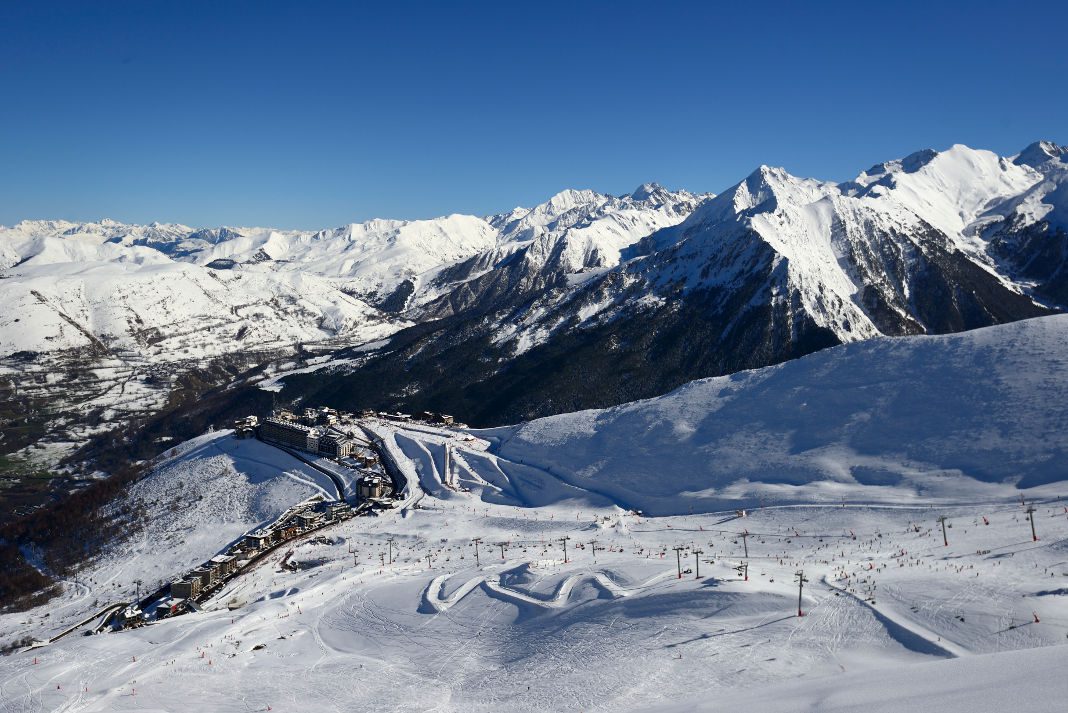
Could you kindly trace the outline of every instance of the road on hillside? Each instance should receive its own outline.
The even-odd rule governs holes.
[[[345,493],[344,484],[338,475],[323,467],[313,462],[296,451],[284,447],[268,441],[260,441],[263,443],[273,446],[286,453],[312,468],[328,476],[334,484],[337,494],[337,500],[345,502]]]
[[[368,438],[377,454],[382,465],[392,482],[395,498],[399,497],[407,486],[407,479],[404,475],[388,450],[381,441],[379,437],[367,428],[358,424],[359,427]]]

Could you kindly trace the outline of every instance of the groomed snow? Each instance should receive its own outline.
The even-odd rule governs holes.
[[[900,713],[904,711],[937,711],[941,713],[967,713],[1027,710],[1052,712],[1062,710],[1068,695],[1065,673],[1068,669],[1068,644],[1042,649],[1008,652],[933,663],[925,666],[910,666],[772,686],[758,691],[732,692],[709,697],[693,697],[684,703],[659,706],[649,709],[658,713],[688,713],[693,711],[758,710],[762,713],[792,713],[797,711],[885,713]]]
[[[673,514],[763,502],[887,502],[978,501],[1016,496],[1017,488],[1063,493],[1064,463],[1068,453],[1068,369],[1068,316],[1051,316],[954,335],[879,339],[834,348],[773,367],[693,382],[668,395],[609,409],[571,413],[477,433],[494,443],[494,453],[512,462],[529,464],[577,488],[652,514]]]
[[[1063,694],[1068,612],[1063,585],[1068,524],[1062,502],[1039,502],[1035,521],[1042,539],[1033,544],[1021,506],[1010,503],[973,507],[785,507],[761,509],[739,519],[733,511],[652,519],[578,502],[531,508],[480,502],[474,476],[455,460],[472,492],[424,496],[418,507],[343,522],[291,547],[297,572],[279,568],[280,552],[237,579],[201,611],[132,631],[78,636],[0,659],[0,694],[6,711],[185,711],[192,701],[211,711],[406,710],[481,711],[719,709],[728,700],[763,710],[912,710],[962,695],[951,711],[969,710],[989,690],[992,701],[1012,700],[1041,711]],[[437,468],[446,439],[468,459],[480,449],[463,435],[397,427],[394,433],[426,449],[410,466],[427,483],[447,481]],[[52,633],[87,609],[76,606],[18,615],[24,632]],[[98,575],[130,576],[124,564],[134,556],[117,550]],[[949,515],[949,547],[944,547],[935,517]],[[748,531],[748,582],[735,568],[746,559],[740,535]],[[808,577],[798,618],[796,570]],[[207,542],[173,542],[189,557]],[[677,578],[675,546],[687,571]],[[234,600],[247,602],[233,611],[225,605]],[[395,562],[380,565],[389,550]],[[474,537],[481,538],[476,565]]]

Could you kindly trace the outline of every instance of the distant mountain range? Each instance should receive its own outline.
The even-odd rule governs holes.
[[[291,346],[298,342],[360,344],[453,308],[478,279],[530,254],[553,253],[529,268],[530,282],[521,289],[533,290],[545,285],[533,272],[540,270],[562,275],[619,263],[619,252],[648,234],[683,220],[703,197],[645,185],[632,196],[615,197],[588,191],[563,191],[537,207],[486,218],[461,215],[418,221],[375,220],[331,230],[308,232],[250,228],[195,229],[173,224],[127,225],[108,220],[92,223],[29,220],[0,230],[0,299],[16,308],[0,317],[0,357],[18,351],[47,352],[80,348],[120,350],[159,359],[208,356],[239,348]],[[197,339],[188,339],[191,325],[196,325]]]
[[[486,217],[459,215],[420,221],[375,220],[317,232],[232,227],[196,229],[180,225],[26,221],[0,231],[0,302],[0,358],[9,374],[48,355],[73,354],[83,359],[185,365],[235,354],[286,354],[302,348],[335,357],[288,378],[281,397],[354,406],[445,409],[482,425],[614,404],[666,392],[690,380],[774,364],[833,345],[879,336],[954,332],[1058,312],[1068,303],[1068,148],[1040,141],[1009,158],[959,145],[940,152],[927,150],[871,167],[844,184],[797,177],[764,165],[720,195],[694,194],[647,183],[624,197],[567,189],[540,205]]]
[[[956,332],[1060,311],[1068,296],[1068,209],[1066,149],[1040,142],[1009,158],[957,145],[943,152],[925,151],[869,168],[852,181],[841,184],[794,177],[781,169],[762,167],[720,195],[703,199],[682,221],[653,231],[617,251],[574,248],[606,218],[598,216],[562,230],[554,228],[492,263],[478,255],[447,270],[455,283],[438,298],[410,306],[402,315],[419,324],[396,335],[389,344],[346,376],[298,375],[289,380],[290,394],[352,406],[365,403],[411,408],[453,409],[480,424],[491,424],[614,404],[664,393],[690,380],[774,364],[829,346],[878,336]]]

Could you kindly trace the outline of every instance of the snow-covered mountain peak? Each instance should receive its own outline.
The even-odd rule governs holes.
[[[939,154],[931,149],[924,149],[913,153],[903,158],[877,164],[863,172],[862,176],[873,177],[879,177],[898,172],[913,173],[919,170]]]
[[[1056,232],[1068,230],[1068,149],[1048,142],[1040,142],[1046,145],[1033,144],[1016,158],[1025,157],[1025,166],[1034,166],[1040,173],[1040,179],[1024,192],[996,202],[972,225],[972,232],[992,239],[1005,232],[1038,230],[1039,234],[1051,231],[1050,240],[1041,239],[1033,245],[1041,248],[1043,254],[1040,260],[1032,262],[1031,267],[1055,275],[1061,272],[1060,262],[1064,253],[1063,238],[1056,238]],[[1047,158],[1041,161],[1036,156],[1026,157],[1027,153],[1040,153]],[[1063,303],[1063,296],[1057,299]]]
[[[507,225],[520,219],[525,215],[530,212],[530,209],[522,206],[516,206],[508,212],[486,216],[485,220],[495,228],[499,230],[503,229]]]
[[[946,185],[960,183],[966,178],[980,178],[996,176],[1007,171],[1011,173],[1011,162],[991,151],[971,148],[963,144],[955,144],[941,152],[928,149],[915,152],[903,158],[880,163],[864,172],[855,179],[855,183],[865,187],[878,182],[893,188],[896,182],[887,180],[890,176],[901,180],[903,175],[920,174],[931,178],[937,177]]]
[[[843,184],[794,177],[782,168],[763,165],[730,189],[698,206],[679,227],[661,232],[642,243],[649,258],[635,266],[656,289],[712,290],[712,294],[726,294],[724,286],[744,285],[764,299],[801,308],[817,327],[831,331],[840,342],[868,338],[880,333],[906,333],[938,329],[929,306],[918,306],[917,287],[930,280],[931,270],[968,270],[968,279],[982,284],[987,268],[961,268],[957,249],[989,266],[982,241],[965,234],[965,229],[1006,196],[1017,196],[1041,179],[1041,174],[988,152],[957,145],[941,152],[926,150],[870,168],[853,183]],[[1029,309],[1026,298],[1017,306],[1019,291],[999,285],[990,288],[992,297],[974,309],[996,314]]]
[[[962,238],[969,226],[991,205],[1008,197],[1018,195],[1039,181],[1042,176],[1029,166],[1017,164],[990,151],[973,149],[960,143],[940,152],[925,151],[912,154],[904,159],[887,162],[861,174],[853,182],[843,185],[843,193],[876,199],[886,197],[909,210],[951,238],[960,241],[962,249],[971,249]]]
[[[638,201],[659,200],[668,194],[667,190],[659,184],[654,182],[648,182],[642,184],[629,195],[633,200]]]
[[[721,193],[702,202],[680,226],[679,236],[688,236],[700,229],[706,229],[713,225],[728,221],[732,222],[762,212],[772,212],[781,204],[806,205],[824,197],[834,190],[835,184],[792,176],[784,168],[761,165],[742,181]]]
[[[198,240],[212,244],[216,244],[224,241],[242,237],[243,231],[240,229],[222,227],[220,228],[207,228],[199,230],[189,235],[187,239],[194,240]]]
[[[617,200],[612,197],[592,190],[565,189],[552,196],[546,201],[528,210],[515,209],[511,213],[493,217],[490,223],[501,232],[499,242],[503,243],[528,241],[544,233],[568,228],[587,218],[591,212],[610,201]]]
[[[602,201],[606,196],[589,189],[565,189],[552,196],[544,205],[546,209],[559,213],[573,208],[577,206]]]
[[[61,220],[49,220],[25,219],[20,221],[7,230],[11,234],[21,234],[29,236],[34,236],[42,234],[60,234],[74,225],[73,223]]]
[[[1056,161],[1062,163],[1068,163],[1068,148],[1049,141],[1036,141],[1021,151],[1013,160],[1016,165],[1029,166],[1036,169],[1051,161]]]
[[[815,179],[805,179],[792,176],[784,168],[762,165],[742,182],[738,184],[733,192],[733,205],[738,213],[756,209],[769,202],[768,209],[772,209],[780,203],[786,201],[796,204],[807,204],[819,199],[826,195],[829,184]]]

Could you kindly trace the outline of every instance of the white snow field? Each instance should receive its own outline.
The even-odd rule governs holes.
[[[1049,648],[954,659],[922,667],[907,666],[888,671],[882,670],[811,680],[777,687],[772,691],[748,691],[715,696],[714,700],[696,699],[655,708],[661,713],[679,711],[758,710],[763,713],[861,711],[872,713],[895,713],[901,711],[938,711],[942,713],[970,713],[1030,709],[1038,711],[1062,711],[1065,699],[1065,672],[1068,668],[1068,645]]]
[[[1031,489],[1036,495],[1064,495],[1068,448],[1068,316],[1058,315],[951,335],[876,339],[833,348],[773,367],[692,382],[670,394],[613,408],[570,413],[480,433],[509,461],[536,465],[566,483],[650,514],[675,514],[766,502],[872,502],[899,503],[971,502],[1012,497],[1017,488]]]
[[[399,508],[331,525],[261,561],[195,612],[125,632],[70,637],[0,658],[0,711],[297,711],[617,711],[621,710],[916,711],[1066,710],[1068,682],[1068,489],[1058,469],[1065,449],[1064,348],[1068,318],[1050,317],[949,337],[918,337],[843,346],[777,367],[693,384],[659,399],[486,431],[451,430],[379,420],[364,421],[410,482]],[[330,482],[275,448],[218,432],[182,445],[129,495],[148,511],[149,527],[92,564],[48,607],[0,617],[0,642],[30,634],[43,641],[113,601],[128,601],[136,578],[154,584],[205,560],[241,534],[312,494],[331,494]],[[798,613],[798,571],[806,578]],[[297,571],[279,566],[286,555]]]
[[[1062,503],[1039,502],[1036,524],[1041,539],[1034,543],[1019,505],[949,508],[807,506],[768,508],[737,519],[733,512],[647,519],[610,507],[557,505],[534,509],[482,503],[475,492],[423,498],[420,507],[348,521],[319,532],[333,544],[305,542],[292,548],[301,571],[282,571],[279,553],[233,583],[204,610],[131,631],[69,638],[0,659],[0,697],[5,711],[184,710],[193,702],[209,711],[480,710],[639,710],[671,705],[719,710],[722,696],[748,701],[757,710],[865,710],[874,698],[886,710],[925,709],[916,696],[943,696],[1011,681],[1014,700],[1035,710],[1061,710],[1050,703],[1064,698],[1067,624],[1068,524]],[[35,632],[58,631],[65,609],[49,619],[31,613]],[[700,550],[700,580],[690,571],[677,579],[675,546],[691,571]],[[794,573],[801,567],[807,579],[799,618]],[[950,546],[943,546],[935,516],[948,513]],[[393,537],[394,565],[379,565]],[[232,612],[224,604],[237,596],[250,602]],[[748,560],[749,580],[744,582],[734,567]],[[1022,660],[1003,652],[1037,648]],[[114,553],[112,568],[121,568],[125,554]],[[563,563],[562,537],[567,537],[568,564]],[[474,554],[475,537],[481,537],[478,566]]]

